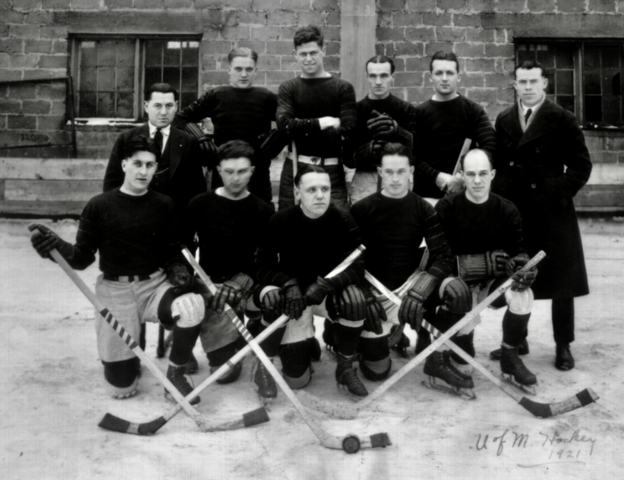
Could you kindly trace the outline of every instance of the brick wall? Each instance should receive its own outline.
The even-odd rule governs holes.
[[[292,43],[294,32],[299,26],[313,23],[322,27],[327,41],[326,69],[337,74],[340,68],[340,13],[338,0],[42,0],[0,0],[0,14],[3,20],[0,31],[0,81],[66,77],[69,72],[69,54],[68,35],[75,33],[202,33],[201,52],[201,82],[203,90],[227,83],[227,53],[236,46],[251,47],[260,54],[256,83],[276,92],[280,83],[294,76],[297,70]],[[8,85],[0,83],[0,157],[69,157],[71,148],[29,148],[14,150],[1,149],[7,145],[29,145],[47,143],[67,143],[71,140],[64,126],[66,119],[64,85]],[[107,158],[112,144],[122,127],[79,126],[77,134],[78,156],[82,158]]]

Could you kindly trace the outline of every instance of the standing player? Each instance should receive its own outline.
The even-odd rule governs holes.
[[[171,197],[177,209],[181,212],[191,199],[206,190],[200,152],[196,139],[171,125],[178,108],[178,92],[167,83],[158,83],[150,86],[145,93],[144,109],[148,117],[148,123],[124,132],[120,135],[114,145],[108,162],[103,184],[103,191],[105,192],[118,188],[124,183],[125,175],[122,167],[125,145],[130,139],[140,135],[154,139],[159,151],[158,169],[150,185],[150,189]]]
[[[364,297],[358,286],[362,279],[362,261],[358,259],[341,273],[329,279],[322,278],[360,245],[359,232],[351,216],[330,204],[331,183],[329,174],[320,166],[303,165],[295,177],[295,194],[302,203],[278,212],[270,221],[258,252],[258,278],[261,284],[255,295],[256,304],[262,306],[265,326],[284,312],[291,320],[263,343],[262,347],[269,358],[280,354],[285,381],[293,388],[302,388],[311,381],[312,370],[310,360],[314,354],[313,315],[329,316],[335,324],[334,334],[337,357],[336,380],[341,390],[360,399],[368,394],[353,366],[359,338],[366,315],[366,305]]]
[[[342,161],[352,155],[351,148],[352,136],[356,127],[355,92],[351,84],[332,75],[324,69],[323,59],[325,54],[324,38],[318,27],[311,25],[297,30],[294,37],[295,55],[301,69],[301,76],[282,83],[279,88],[277,118],[278,128],[289,133],[293,140],[293,145],[283,168],[280,181],[279,208],[281,210],[294,204],[293,184],[294,160],[301,164],[312,164],[320,166],[329,174],[331,181],[331,202],[344,211],[348,211],[348,202],[344,170]]]
[[[270,129],[276,116],[277,100],[275,94],[264,88],[252,86],[257,72],[258,53],[250,49],[241,47],[232,50],[228,55],[229,69],[229,86],[221,86],[207,92],[196,101],[177,114],[174,120],[174,125],[194,135],[207,145],[212,145],[212,150],[216,150],[213,144],[196,124],[209,116],[214,126],[214,142],[217,147],[231,140],[244,140],[254,147],[256,161],[253,174],[249,183],[249,191],[267,202],[272,202],[272,192],[269,171],[271,161],[283,148],[287,142],[274,137],[277,132]],[[216,189],[222,185],[221,176],[214,174],[212,188]],[[212,170],[216,165],[213,158],[209,165]]]
[[[360,369],[369,380],[383,380],[388,376],[391,368],[388,341],[393,323],[409,324],[413,329],[417,330],[425,309],[434,311],[442,303],[431,323],[442,332],[448,331],[470,308],[469,288],[459,279],[447,279],[453,268],[453,259],[434,208],[427,202],[409,190],[409,181],[414,171],[411,149],[406,146],[394,143],[386,143],[382,149],[380,166],[378,170],[384,186],[381,192],[373,194],[358,202],[352,207],[351,212],[361,231],[363,243],[366,247],[366,269],[392,291],[399,289],[418,268],[420,260],[419,246],[424,238],[430,255],[427,269],[418,276],[410,287],[399,308],[388,300],[380,302],[379,298],[369,298],[369,317],[379,317],[378,312],[384,309],[389,322],[383,322],[380,334],[367,328],[362,334],[360,345],[361,358]],[[424,369],[425,374],[441,379],[455,389],[473,389],[472,379],[457,370],[439,348],[427,358]],[[467,343],[467,335],[457,335],[452,338],[463,349]]]
[[[452,251],[457,256],[458,276],[468,284],[478,304],[513,274],[513,286],[492,304],[493,309],[507,305],[502,324],[503,334],[500,363],[503,374],[524,388],[531,389],[537,382],[535,375],[528,370],[518,355],[518,349],[524,338],[533,305],[533,294],[530,288],[536,276],[536,270],[519,273],[514,272],[530,260],[523,245],[522,224],[519,212],[511,202],[490,192],[491,182],[495,175],[492,164],[485,151],[474,148],[462,160],[461,172],[467,191],[446,197],[438,202],[435,207]],[[463,366],[464,374],[471,370],[457,354],[451,352],[452,359]],[[474,358],[474,347],[471,342],[462,348]],[[472,331],[468,338],[474,338]]]
[[[542,66],[536,62],[525,62],[516,68],[514,84],[518,99],[517,104],[498,115],[496,122],[497,148],[495,159],[498,173],[493,184],[493,191],[510,200],[516,205],[521,214],[528,251],[531,256],[544,249],[548,257],[540,268],[540,274],[533,288],[537,299],[552,299],[552,320],[556,352],[555,367],[561,370],[570,370],[576,365],[569,346],[574,340],[574,297],[588,294],[589,290],[582,243],[573,198],[588,180],[592,169],[590,157],[583,134],[574,115],[546,98],[545,90],[548,84]]]
[[[197,339],[205,308],[202,296],[190,292],[193,278],[180,257],[179,244],[175,238],[175,209],[172,200],[147,188],[157,169],[158,148],[153,141],[141,136],[136,136],[125,140],[122,166],[124,181],[121,187],[96,196],[89,201],[82,213],[75,245],[64,241],[46,227],[39,225],[31,240],[38,253],[46,259],[52,249],[57,249],[73,268],[83,270],[95,261],[95,253],[99,251],[101,274],[96,281],[96,295],[134,339],[138,338],[143,322],[159,322],[175,332],[170,356],[167,377],[185,397],[193,390],[184,374],[192,347]],[[140,368],[139,360],[105,320],[96,314],[95,323],[99,356],[104,366],[104,376],[115,398],[126,398],[134,395],[137,391]],[[198,396],[189,403],[200,403]]]
[[[419,163],[414,190],[420,197],[441,198],[447,193],[453,193],[464,189],[460,175],[452,176],[465,140],[469,139],[491,155],[495,148],[495,132],[483,108],[478,104],[459,94],[457,90],[461,77],[458,58],[452,53],[437,52],[432,57],[430,64],[430,80],[434,89],[433,97],[417,106],[416,113],[417,131],[414,136],[414,155]]]
[[[367,96],[356,104],[357,118],[357,125],[355,135],[355,151],[352,158],[345,158],[345,164],[351,168],[357,168],[350,186],[350,200],[352,204],[373,193],[377,192],[380,188],[377,170],[379,163],[379,155],[384,144],[391,142],[401,143],[412,149],[414,124],[414,108],[411,103],[399,99],[390,93],[390,89],[393,85],[395,66],[392,59],[383,55],[376,55],[367,61],[365,68],[370,86],[370,90]]]
[[[223,312],[226,301],[242,319],[245,311],[246,301],[255,276],[254,256],[259,238],[275,208],[248,191],[248,186],[254,172],[255,151],[251,145],[241,140],[233,140],[220,145],[217,154],[217,171],[224,185],[211,192],[202,194],[194,198],[186,209],[183,224],[183,241],[188,245],[193,245],[193,240],[197,235],[200,252],[200,264],[218,288],[217,294],[212,298],[202,327],[201,338],[204,350],[207,354],[212,372],[224,364],[238,351],[242,338],[233,324]],[[229,373],[219,379],[217,383],[229,383],[238,379],[243,363],[239,362]],[[259,316],[258,310],[248,313],[249,317]]]

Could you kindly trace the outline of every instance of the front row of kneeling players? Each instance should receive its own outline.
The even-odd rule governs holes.
[[[442,333],[448,330],[480,300],[512,274],[515,284],[494,306],[509,305],[503,319],[501,370],[523,386],[535,385],[536,379],[516,354],[530,317],[533,298],[530,288],[537,271],[517,272],[529,259],[523,247],[520,216],[512,204],[488,191],[495,172],[485,152],[473,149],[461,164],[467,191],[444,198],[434,207],[408,189],[414,167],[410,148],[391,142],[383,147],[379,172],[384,189],[354,204],[349,215],[330,204],[331,180],[322,168],[303,164],[295,177],[295,196],[301,203],[273,215],[274,208],[246,190],[253,171],[254,149],[243,141],[231,141],[219,147],[218,170],[224,185],[215,191],[199,195],[188,206],[178,230],[172,201],[148,189],[159,155],[151,139],[136,137],[127,144],[123,162],[124,184],[118,189],[94,197],[83,210],[74,246],[44,227],[32,235],[32,244],[43,258],[55,247],[75,269],[84,269],[93,262],[99,250],[101,272],[95,292],[133,337],[138,338],[142,322],[159,322],[174,332],[167,376],[184,396],[193,390],[183,370],[199,335],[213,371],[230,359],[241,346],[241,337],[222,312],[225,302],[231,305],[240,317],[248,315],[250,330],[256,335],[283,313],[291,319],[260,345],[270,359],[279,354],[284,378],[293,389],[307,386],[313,372],[311,361],[321,355],[313,324],[314,314],[326,317],[323,339],[336,355],[336,383],[351,396],[361,398],[368,394],[352,363],[357,360],[366,379],[377,381],[387,378],[392,368],[388,341],[393,325],[408,324],[417,330],[423,315]],[[138,359],[96,313],[98,351],[104,367],[104,377],[118,399],[135,395],[141,370]],[[474,387],[466,362],[441,348],[427,357],[424,370],[428,376],[442,379],[457,392]],[[219,287],[214,297],[192,275],[180,252],[180,239],[189,246],[198,237],[201,265]],[[253,378],[260,397],[269,401],[277,395],[274,381],[260,362],[254,362]],[[392,291],[407,290],[399,309],[363,280],[365,268]],[[322,278],[363,242],[367,253],[340,274],[328,280]],[[455,343],[474,357],[473,326],[453,337]],[[425,270],[415,276],[422,254],[418,247],[424,239],[430,254]],[[220,383],[235,381],[241,372],[239,363]]]

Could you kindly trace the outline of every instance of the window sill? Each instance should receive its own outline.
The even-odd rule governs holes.
[[[76,131],[110,131],[112,132],[121,131],[140,126],[144,124],[144,122],[138,122],[134,120],[111,118],[75,118]],[[66,129],[71,129],[71,121],[68,120],[66,124]]]

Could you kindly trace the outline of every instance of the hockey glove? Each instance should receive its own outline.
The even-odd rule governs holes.
[[[500,277],[506,275],[506,267],[509,256],[507,253],[501,250],[497,250],[493,251],[489,251],[485,253],[487,269],[488,276],[493,277]]]
[[[187,289],[191,286],[192,282],[192,276],[188,268],[184,265],[180,263],[173,263],[168,269],[167,274],[169,282],[176,288],[178,292],[183,291]]]
[[[382,115],[375,118],[372,118],[367,121],[367,128],[372,135],[374,139],[380,139],[390,137],[396,134],[398,130],[398,125],[396,121],[386,115]]]
[[[240,273],[233,276],[231,280],[225,281],[217,290],[210,303],[210,308],[219,314],[223,312],[226,302],[231,308],[235,309],[247,294],[249,290],[253,285],[253,280],[247,275],[243,273]]]
[[[442,297],[442,301],[447,310],[453,313],[462,314],[469,312],[472,308],[472,295],[469,287],[464,280],[458,278],[454,278],[445,285]]]
[[[31,230],[35,230],[31,237],[31,244],[42,258],[51,258],[50,253],[51,250],[55,249],[67,260],[71,260],[74,254],[73,247],[70,243],[63,240],[54,232],[46,226],[39,224],[33,224]]]
[[[511,289],[515,291],[523,291],[528,289],[534,282],[538,272],[537,267],[525,272],[519,272],[518,270],[524,266],[530,260],[527,254],[522,253],[508,260],[506,266],[506,274],[513,279]]]
[[[437,286],[438,282],[437,278],[426,272],[422,272],[418,277],[412,288],[407,292],[400,305],[398,317],[401,324],[409,324],[412,329],[418,330],[422,320],[425,310],[423,305],[426,300],[433,292]]]
[[[301,316],[305,307],[303,296],[297,280],[294,278],[284,284],[283,288],[284,298],[284,312],[290,319],[299,319]]]
[[[505,268],[507,260],[509,257],[504,251],[494,251],[481,254],[473,254],[461,255],[457,256],[459,277],[468,282],[495,278],[505,274]]]
[[[265,292],[262,298],[262,307],[263,317],[266,322],[271,323],[283,314],[283,299],[282,294],[279,288],[273,288]]]
[[[305,304],[308,305],[320,305],[328,294],[333,293],[334,289],[332,285],[321,277],[319,277],[316,282],[309,285],[306,289],[304,296]]]

